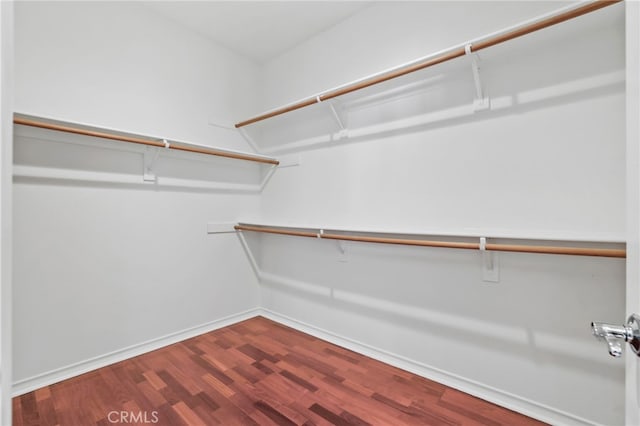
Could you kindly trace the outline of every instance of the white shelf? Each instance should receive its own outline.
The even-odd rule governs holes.
[[[625,244],[626,240],[624,235],[617,233],[586,233],[582,232],[545,230],[535,231],[526,230],[526,231],[484,228],[432,229],[425,228],[421,229],[409,229],[385,227],[373,228],[346,227],[342,225],[336,225],[326,224],[322,225],[297,222],[276,222],[262,223],[258,221],[242,222],[240,224],[265,227],[292,228],[306,230],[318,230],[344,232],[362,234],[408,235],[422,237],[432,236],[437,237],[472,238],[476,239],[482,237],[494,239],[550,241],[560,241],[584,243]]]
[[[38,116],[16,112],[14,115],[14,120],[23,120],[56,126],[59,126],[70,129],[67,133],[72,133],[81,134],[82,131],[104,133],[102,134],[109,135],[113,138],[100,138],[112,140],[120,136],[124,138],[118,142],[129,142],[126,138],[133,138],[150,142],[160,143],[165,142],[169,143],[166,147],[171,149],[171,145],[176,145],[190,149],[197,150],[202,150],[202,152],[194,151],[194,153],[218,156],[234,159],[259,162],[277,165],[277,159],[268,156],[206,145],[194,143],[152,135],[141,135],[118,129],[111,128],[107,129],[102,127],[78,122],[72,122],[60,120],[49,117]],[[25,127],[35,127],[33,126],[17,123],[14,125]],[[45,129],[54,132],[58,132],[58,130],[52,129]],[[233,158],[232,155],[246,158]],[[83,136],[96,137],[89,134]]]
[[[123,131],[21,114],[17,114],[14,135],[14,177],[21,180],[53,180],[57,181],[156,187],[168,189],[222,192],[243,192],[260,193],[275,171],[278,162],[271,157],[172,140],[168,141],[169,147],[165,146],[162,138],[138,135]],[[36,125],[23,124],[23,119]],[[187,147],[171,150],[171,146]]]
[[[323,91],[265,112],[253,118],[236,124],[252,146],[261,153],[278,154],[332,145],[391,132],[404,131],[449,120],[471,119],[484,111],[499,111],[516,106],[569,96],[619,81],[620,75],[593,76],[553,90],[540,90],[527,93],[488,93],[483,74],[494,63],[500,68],[513,53],[546,48],[557,40],[573,40],[581,46],[568,46],[579,55],[590,42],[579,43],[583,36],[591,37],[602,28],[619,28],[624,22],[624,4],[608,6],[549,27],[525,37],[520,37],[482,51],[483,60],[478,81],[474,77],[468,56],[477,52],[473,50],[464,55],[465,46],[481,45],[486,41],[542,23],[549,19],[598,4],[594,2],[578,2],[557,10],[441,50],[417,59]],[[453,60],[397,77],[369,86],[369,82],[462,50],[463,55],[452,55]],[[367,86],[333,98],[334,93],[362,85]],[[446,84],[446,92],[440,96],[437,91]],[[363,109],[370,111],[369,117],[359,111]],[[479,91],[483,98],[477,97]]]

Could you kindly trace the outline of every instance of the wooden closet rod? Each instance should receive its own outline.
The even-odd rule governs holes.
[[[238,231],[248,231],[326,239],[364,242],[418,246],[464,249],[480,250],[480,243],[441,241],[436,241],[363,236],[336,234],[320,232],[296,231],[278,228],[238,224],[234,228]],[[487,243],[484,249],[491,251],[522,252],[527,253],[551,254],[585,256],[626,258],[626,250],[622,249],[612,249],[569,247],[522,245],[497,244]]]
[[[410,65],[355,83],[313,97],[263,114],[235,124],[237,129],[260,121],[324,101],[402,76],[466,55],[465,44],[451,49],[444,53],[423,60],[417,63]],[[470,43],[470,52],[475,52],[495,45],[560,23],[617,3],[623,0],[597,0],[576,8],[503,33]]]
[[[161,141],[130,136],[116,134],[100,131],[90,130],[63,125],[45,122],[19,117],[14,117],[13,123],[22,125],[76,134],[95,137],[112,140],[165,148],[165,143]],[[255,156],[249,154],[245,154],[191,146],[170,144],[168,148],[176,150],[223,157],[269,164],[278,165],[279,161],[270,158]]]

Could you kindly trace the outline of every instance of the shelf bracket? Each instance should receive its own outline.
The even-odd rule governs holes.
[[[479,69],[479,58],[477,54],[472,52],[472,45],[468,43],[465,47],[465,51],[466,55],[470,56],[471,60],[471,68],[475,86],[475,98],[473,104],[473,108],[475,112],[480,111],[486,110],[490,108],[490,104],[488,96],[484,92],[480,75]]]
[[[482,253],[483,281],[488,282],[499,282],[499,264],[498,253],[492,252],[486,250],[486,238],[481,236],[479,248]]]
[[[156,164],[159,157],[160,151],[163,148],[155,147],[146,147],[143,156],[143,181],[148,182],[155,182],[157,179],[157,174],[155,170]],[[163,139],[164,147],[164,149],[168,149],[170,147],[170,143],[165,139]]]
[[[330,101],[328,104],[334,118],[340,129],[340,130],[344,130],[347,128],[346,127],[343,120],[340,116],[336,108],[335,103],[334,101]]]
[[[256,153],[260,153],[260,151],[257,145],[249,135],[244,128],[241,127],[237,129],[243,138]]]
[[[259,282],[261,281],[262,277],[260,269],[258,263],[255,258],[252,252],[243,232],[238,230],[236,233],[241,243],[243,249],[248,259],[254,273]]]
[[[325,103],[327,103],[331,112],[332,116],[339,128],[339,132],[335,133],[334,140],[339,140],[348,136],[348,130],[346,126],[345,121],[341,115],[338,111],[337,104],[338,100],[333,99]],[[319,103],[323,102],[319,94],[316,98]]]
[[[340,140],[344,138],[348,137],[348,130],[344,120],[338,112],[335,104],[335,100],[329,101],[329,106],[331,110],[333,116],[340,129],[336,134],[336,140]]]
[[[264,176],[260,184],[260,193],[263,190],[279,166],[273,165],[268,169],[268,170]]]

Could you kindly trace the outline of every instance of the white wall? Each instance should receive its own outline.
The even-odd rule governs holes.
[[[625,235],[624,38],[623,6],[617,6],[481,53],[481,73],[493,109],[475,113],[470,109],[474,90],[467,58],[421,73],[427,84],[419,91],[367,103],[353,96],[341,103],[353,137],[332,142],[315,127],[320,109],[254,127],[253,132],[285,134],[291,126],[317,144],[298,153],[301,164],[276,174],[262,196],[262,222],[445,233],[624,241]],[[408,361],[417,370],[555,423],[579,421],[613,424],[624,423],[624,364],[608,356],[605,347],[590,336],[589,323],[594,320],[620,321],[624,316],[625,264],[622,260],[500,253],[500,283],[483,283],[480,254],[470,252],[348,244],[346,263],[333,242],[275,236],[253,237],[250,244],[260,251],[264,306],[275,313]],[[265,65],[265,108],[295,100],[557,8],[558,4],[543,2],[433,2],[401,3],[378,3]],[[406,129],[391,124],[409,114],[425,120]],[[380,126],[379,133],[365,133],[374,126]],[[277,151],[277,144],[265,148]]]
[[[0,42],[1,46],[0,90],[0,119],[2,131],[0,135],[0,280],[0,424],[12,424],[12,409],[11,391],[12,383],[12,332],[12,225],[12,186],[11,182],[12,162],[12,142],[13,72],[13,32],[14,16],[13,2],[1,2],[0,7]]]
[[[214,127],[208,123],[229,124],[238,116],[244,116],[251,107],[255,88],[256,70],[250,60],[212,43],[137,2],[55,2],[20,2],[17,7],[16,46],[16,72],[20,77],[16,82],[16,111],[130,131],[136,133],[217,146],[248,150],[243,139],[233,132]]]
[[[193,189],[169,190],[161,184],[165,176],[197,181],[254,181],[259,171],[242,161],[206,159],[189,154],[160,157],[158,185],[142,183],[142,156],[139,147],[114,142],[84,141],[72,135],[20,130],[15,142],[16,165],[59,171],[66,180],[19,178],[14,187],[14,375],[20,392],[114,359],[104,356],[198,326],[213,327],[217,321],[258,307],[259,299],[258,285],[235,234],[207,235],[207,222],[233,222],[241,215],[259,209],[259,194],[213,192]],[[19,2],[16,6],[16,110],[20,112],[204,144],[247,150],[243,142],[207,124],[211,119],[226,120],[243,115],[244,107],[251,104],[250,94],[257,74],[250,62],[176,25],[135,2]],[[75,180],[74,175],[97,172],[107,177],[122,174],[139,177],[140,185],[97,183]]]

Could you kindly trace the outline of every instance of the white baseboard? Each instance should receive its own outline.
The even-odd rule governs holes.
[[[588,420],[536,402],[465,378],[374,347],[294,319],[262,307],[258,314],[267,318],[305,333],[369,357],[429,379],[501,406],[550,424],[573,426],[597,425],[598,424]]]
[[[261,308],[254,308],[249,310],[193,327],[150,340],[89,359],[75,363],[31,377],[14,382],[12,389],[12,396],[15,397],[58,382],[67,379],[152,351],[184,340],[258,316],[261,312]]]

